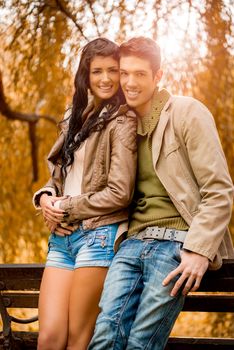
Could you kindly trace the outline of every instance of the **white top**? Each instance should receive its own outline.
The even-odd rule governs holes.
[[[67,168],[67,175],[65,180],[64,189],[64,196],[67,195],[72,196],[76,196],[81,194],[81,186],[83,174],[84,162],[85,151],[86,143],[86,139],[81,145],[78,150],[77,149],[74,153],[74,161],[72,165]]]
[[[86,144],[87,138],[81,145],[74,153],[74,161],[72,165],[67,168],[67,175],[65,180],[64,189],[64,196],[68,195],[73,197],[81,194],[81,188],[83,175],[84,161]],[[59,200],[55,202],[54,206],[59,209],[60,200]]]

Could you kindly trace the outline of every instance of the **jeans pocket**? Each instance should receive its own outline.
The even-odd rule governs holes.
[[[132,236],[129,237],[125,239],[120,243],[119,248],[121,247],[121,248],[129,245],[130,249],[132,247],[131,244],[137,242],[138,244],[140,240],[134,237],[130,237]],[[129,244],[130,241],[130,246]]]
[[[180,264],[181,260],[181,248],[182,250],[183,243],[179,242],[176,242],[175,247],[175,257],[176,259]]]

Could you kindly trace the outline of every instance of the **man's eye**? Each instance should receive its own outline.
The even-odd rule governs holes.
[[[120,72],[121,77],[122,76],[126,76],[128,74],[125,72]]]

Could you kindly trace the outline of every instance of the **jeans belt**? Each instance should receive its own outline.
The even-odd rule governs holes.
[[[188,231],[183,231],[172,229],[168,229],[164,227],[152,226],[153,227],[148,227],[142,231],[141,231],[133,236],[136,238],[141,239],[150,239],[167,240],[181,242],[183,243],[185,239],[187,232]]]

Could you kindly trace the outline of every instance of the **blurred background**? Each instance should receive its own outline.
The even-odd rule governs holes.
[[[48,231],[44,225],[41,216],[37,216],[32,204],[32,194],[47,181],[49,175],[46,164],[46,156],[57,136],[57,124],[70,104],[73,92],[73,78],[79,62],[79,51],[86,42],[102,35],[119,43],[134,36],[142,35],[155,39],[160,45],[162,49],[164,76],[162,85],[173,93],[193,96],[205,103],[214,116],[231,174],[234,180],[234,0],[157,0],[93,0],[87,1],[77,0],[0,0],[0,263],[21,263],[44,262],[47,250]],[[190,320],[188,315],[181,315],[174,329],[175,334],[194,334],[196,323],[197,335],[234,335],[234,317],[230,314],[207,314],[203,313]],[[234,238],[234,218],[231,219],[230,228]]]

